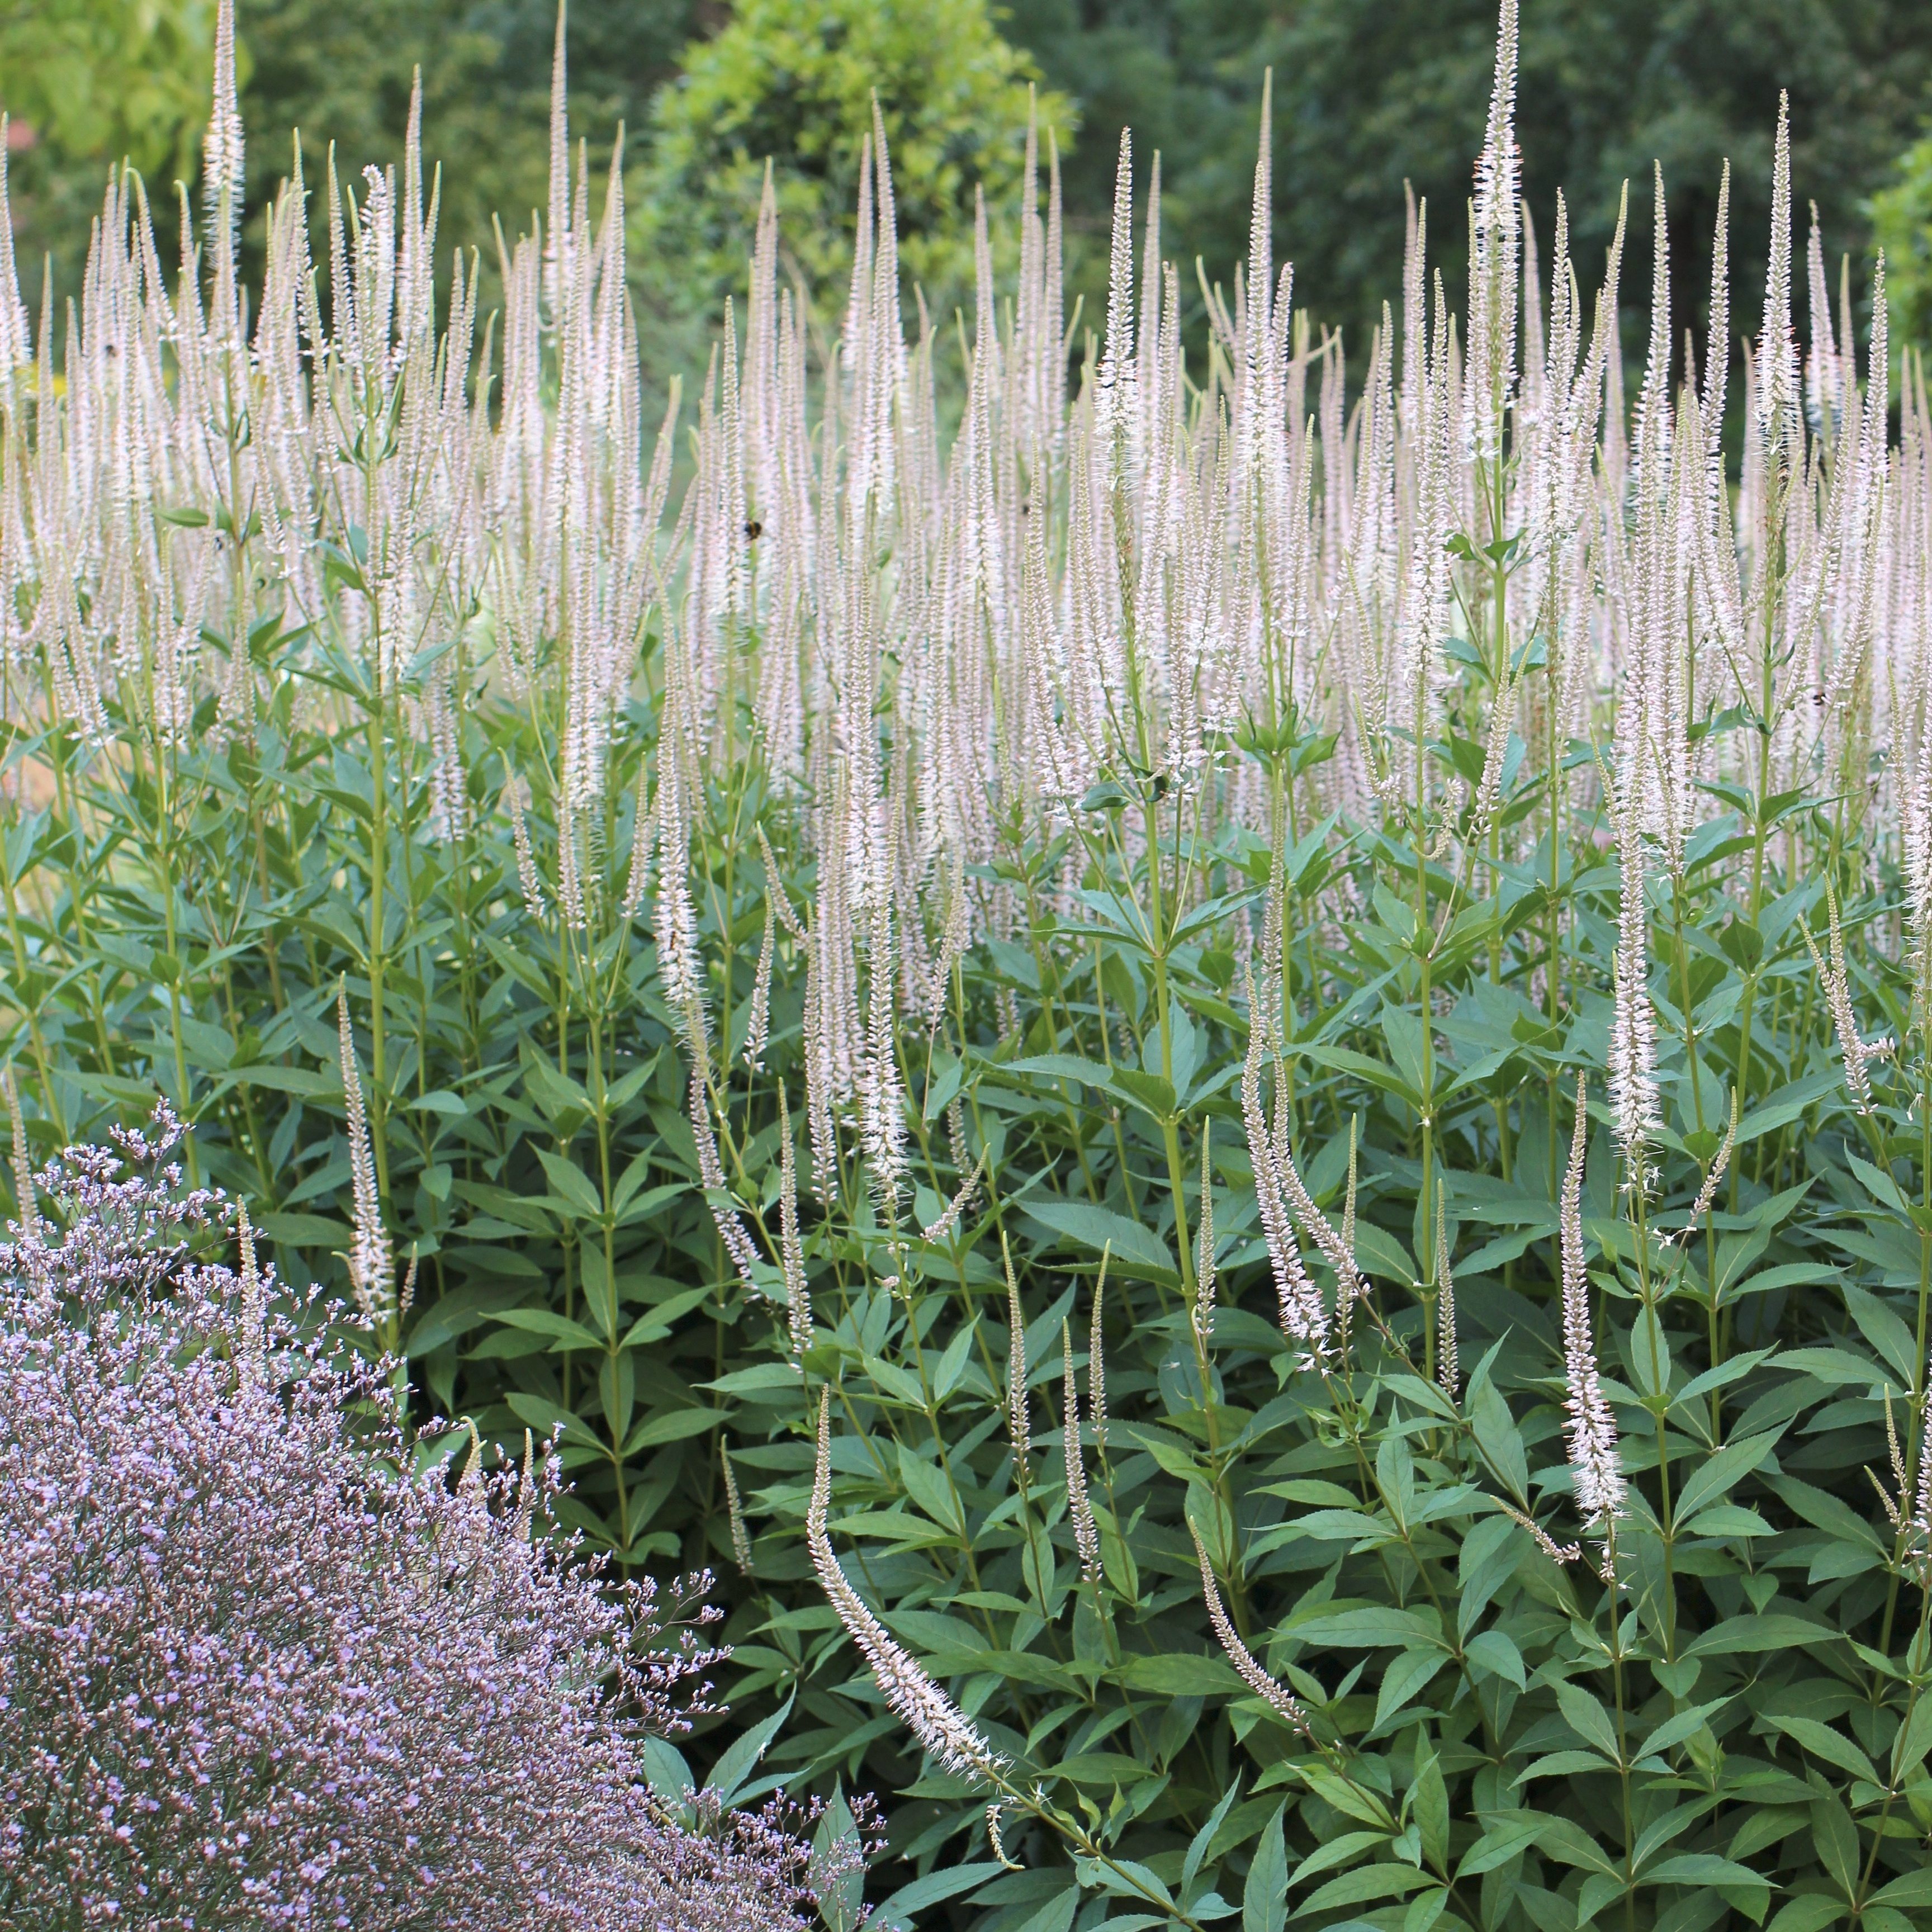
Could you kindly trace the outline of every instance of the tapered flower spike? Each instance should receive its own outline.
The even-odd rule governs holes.
[[[1088,1377],[1090,1418],[1096,1453],[1104,1456],[1107,1443],[1107,1414],[1103,1316],[1104,1291],[1111,1250],[1111,1242],[1104,1247],[1095,1286],[1090,1316]]]
[[[1620,1465],[1616,1425],[1601,1388],[1593,1338],[1580,1204],[1588,1136],[1586,1077],[1580,1074],[1572,1147],[1562,1190],[1559,1224],[1566,1382],[1566,1437],[1577,1509],[1585,1523],[1607,1533],[1611,1522],[1622,1513],[1626,1488]]]
[[[1069,1324],[1063,1322],[1063,1449],[1066,1471],[1069,1512],[1083,1574],[1090,1582],[1096,1582],[1101,1572],[1098,1534],[1088,1490],[1082,1446],[1076,1370]]]
[[[1276,1682],[1250,1652],[1227,1616],[1204,1546],[1190,1525],[1200,1568],[1204,1597],[1212,1625],[1228,1660],[1244,1683],[1294,1731],[1305,1733],[1310,1728],[1306,1709],[1288,1689]]]
[[[1828,880],[1826,891],[1829,929],[1828,957],[1821,958],[1807,926],[1801,926],[1825,993],[1844,1067],[1846,1085],[1858,1112],[1868,1112],[1871,1102],[1869,1062],[1891,1055],[1894,1044],[1888,1036],[1868,1041],[1862,1038],[1851,998],[1836,894]]]
[[[1616,828],[1622,879],[1618,947],[1613,970],[1615,996],[1610,1051],[1610,1085],[1617,1139],[1624,1156],[1630,1185],[1640,1193],[1646,1188],[1648,1176],[1646,1147],[1661,1124],[1655,1076],[1654,1021],[1647,982],[1648,914],[1641,833],[1634,802],[1626,802]]]
[[[527,1540],[533,1522],[537,1499],[537,1488],[535,1476],[535,1451],[532,1432],[526,1427],[524,1434],[524,1452],[516,1492],[517,1505],[515,1520],[518,1538]]]
[[[801,1364],[812,1340],[812,1315],[797,1217],[796,1165],[790,1114],[782,1082],[778,1087],[781,1159],[779,1201],[781,1232],[781,1266],[787,1292],[788,1328],[792,1354]]]
[[[1004,1844],[1000,1826],[1001,1803],[996,1800],[986,1807],[986,1822],[990,1846],[998,1862],[1007,1870],[1018,1871],[1027,1868],[1009,1856]]]
[[[1763,326],[1756,358],[1758,434],[1766,457],[1788,462],[1794,452],[1799,418],[1798,356],[1791,305],[1791,199],[1789,95],[1781,93],[1774,142],[1770,244],[1768,256]]]
[[[8,182],[10,117],[0,112],[0,398],[8,398],[16,371],[29,366],[33,358],[32,332],[28,313],[19,293]]]
[[[1338,1348],[1346,1360],[1353,1303],[1366,1287],[1354,1264],[1358,1159],[1358,1121],[1354,1115],[1350,1116],[1349,1145],[1342,1222],[1340,1232],[1342,1250],[1348,1262],[1353,1292],[1340,1297],[1336,1312]]]
[[[773,904],[767,898],[763,939],[755,975],[743,1052],[746,1064],[754,1070],[761,1070],[769,1026],[769,1006],[774,955],[776,926]]]
[[[821,1391],[814,1482],[807,1518],[808,1542],[815,1570],[832,1605],[864,1658],[886,1702],[926,1750],[950,1773],[986,1784],[1002,1785],[1008,1764],[922,1667],[892,1638],[847,1579],[830,1546],[827,1525],[830,1496],[830,1390]]]
[[[245,1201],[236,1201],[241,1310],[242,1349],[238,1366],[244,1382],[260,1387],[266,1380],[266,1300],[251,1226]]]
[[[1446,1209],[1442,1193],[1437,1195],[1437,1220],[1435,1264],[1437,1281],[1438,1339],[1436,1373],[1438,1384],[1454,1400],[1460,1389],[1454,1280],[1446,1228]]]
[[[1558,1544],[1534,1519],[1508,1502],[1492,1498],[1498,1509],[1530,1534],[1544,1553],[1560,1565],[1579,1561],[1582,1553],[1581,1544]]]
[[[1317,1362],[1325,1358],[1328,1343],[1328,1322],[1321,1294],[1306,1273],[1294,1234],[1280,1152],[1259,1097],[1262,1025],[1251,1024],[1249,1048],[1241,1084],[1241,1104],[1262,1223],[1274,1270],[1282,1331]]]
[[[472,1418],[466,1416],[460,1419],[460,1426],[468,1433],[469,1445],[464,1466],[458,1478],[458,1490],[466,1491],[471,1490],[478,1478],[482,1460],[482,1446],[480,1435]]]
[[[506,785],[504,795],[512,816],[514,850],[520,889],[530,917],[540,920],[544,916],[545,904],[526,822],[524,781],[513,775]]]
[[[1024,1495],[1030,1480],[1030,1428],[1025,1333],[1022,1306],[1004,1230],[1000,1240],[1009,1298],[1010,1337],[1007,1376],[1008,1426],[1017,1484]]]
[[[1204,1350],[1212,1342],[1216,1282],[1210,1165],[1211,1117],[1203,1131],[1200,1204],[1197,1244],[1196,1291],[1192,1324],[1200,1345]]]
[[[1932,1563],[1932,1395],[1926,1399],[1920,1446],[1916,1495],[1912,1517],[1912,1526],[1924,1545],[1921,1556]],[[1932,1390],[1932,1379],[1926,1385]],[[1903,1498],[1903,1483],[1900,1491]]]
[[[219,0],[215,28],[211,113],[203,142],[203,198],[210,222],[226,229],[230,251],[241,226],[244,177],[244,131],[238,104],[234,0]]]
[[[338,986],[338,1032],[353,1202],[353,1234],[348,1260],[352,1291],[358,1310],[373,1329],[392,1316],[392,1262],[388,1238],[382,1222],[370,1136],[356,1055],[344,980]]]
[[[728,1444],[721,1438],[721,1466],[726,1496],[729,1530],[734,1562],[742,1574],[751,1575],[752,1567],[752,1551]]]
[[[24,1120],[12,1067],[9,1064],[0,1075],[0,1092],[3,1090],[10,1126],[13,1178],[20,1215],[19,1226],[22,1245],[28,1246],[38,1245],[39,1222],[35,1187]]]
[[[1724,1176],[1734,1148],[1738,1121],[1738,1095],[1734,1086],[1730,1094],[1729,1121],[1725,1135],[1682,1228],[1666,1238],[1666,1244],[1688,1241],[1710,1210]]]
[[[974,1199],[986,1163],[983,1154],[966,1177],[941,1214],[921,1229],[921,1239],[929,1244],[943,1243],[950,1238],[962,1215]]]

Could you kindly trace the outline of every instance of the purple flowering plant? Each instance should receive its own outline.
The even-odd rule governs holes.
[[[776,1800],[756,1814],[730,1808],[724,1793],[652,1791],[646,1750],[710,1710],[704,1576],[668,1586],[611,1578],[547,1531],[556,1486],[553,1457],[486,1472],[473,1434],[428,1444],[408,1438],[384,1364],[332,1346],[312,1301],[290,1298],[256,1263],[246,1218],[215,1190],[182,1186],[176,1120],[163,1103],[147,1132],[117,1131],[113,1149],[70,1148],[32,1183],[38,1198],[0,1252],[0,1536],[10,1576],[0,1608],[0,1920],[25,1932],[124,1923],[154,1928],[665,1928],[774,1932],[798,1924],[811,1893],[809,1816]],[[203,1258],[227,1240],[238,1222],[239,1268]],[[836,1856],[816,1882],[838,1882]]]

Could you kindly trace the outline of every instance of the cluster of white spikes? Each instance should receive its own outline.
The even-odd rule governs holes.
[[[767,187],[748,265],[697,402],[695,474],[668,526],[679,398],[651,436],[626,289],[618,157],[594,221],[587,153],[572,156],[558,41],[548,213],[504,251],[501,328],[477,326],[476,263],[458,259],[439,318],[436,197],[412,108],[400,175],[340,177],[331,154],[316,238],[299,153],[268,214],[266,273],[251,305],[236,250],[242,136],[234,97],[232,6],[222,8],[202,230],[184,205],[178,272],[158,259],[140,185],[110,184],[80,300],[34,326],[22,302],[0,174],[0,655],[14,717],[174,746],[244,731],[304,652],[354,668],[418,750],[452,841],[473,831],[464,715],[488,692],[557,723],[554,768],[530,782],[556,829],[527,898],[572,929],[634,910],[656,857],[654,914],[672,1000],[707,1070],[704,972],[687,876],[711,774],[754,756],[796,803],[817,866],[806,1000],[808,1114],[818,1185],[848,1123],[877,1186],[896,1190],[904,1161],[898,1015],[937,1017],[951,966],[974,940],[1012,937],[1024,909],[994,874],[1003,827],[1054,826],[1100,782],[1191,801],[1204,839],[1233,822],[1266,838],[1277,824],[1268,757],[1285,733],[1334,733],[1334,758],[1297,778],[1301,819],[1394,821],[1434,850],[1457,835],[1507,861],[1540,834],[1492,818],[1506,772],[1529,760],[1574,800],[1594,783],[1564,754],[1580,736],[1608,736],[1604,771],[1624,865],[1613,1098],[1629,1155],[1654,1130],[1652,1019],[1644,980],[1647,882],[1682,870],[1705,781],[1858,775],[1882,748],[1878,807],[1902,834],[1915,938],[1932,928],[1932,423],[1915,384],[1889,448],[1882,278],[1864,382],[1813,238],[1804,355],[1792,319],[1789,134],[1781,118],[1762,326],[1745,352],[1746,428],[1740,489],[1718,452],[1731,354],[1722,216],[1701,385],[1672,367],[1666,226],[1659,179],[1650,352],[1628,422],[1616,347],[1622,228],[1588,318],[1560,200],[1546,286],[1519,194],[1514,0],[1506,0],[1472,210],[1465,327],[1427,265],[1428,209],[1412,206],[1400,322],[1387,311],[1352,392],[1340,338],[1316,338],[1276,268],[1265,98],[1249,259],[1226,286],[1203,284],[1213,353],[1191,373],[1184,355],[1180,274],[1162,254],[1157,157],[1136,249],[1134,168],[1124,135],[1104,328],[1070,340],[1062,292],[1058,164],[1050,132],[1028,129],[1016,259],[1003,289],[982,206],[970,331],[956,334],[901,286],[885,114],[867,140],[854,268],[836,359],[818,369],[802,296],[780,286],[776,202]],[[640,796],[627,887],[608,848],[612,737],[640,690],[658,706],[655,789]],[[1448,728],[1488,748],[1474,800],[1424,747]],[[1760,730],[1698,735],[1712,704],[1743,706]],[[1245,914],[1233,922],[1243,963],[1258,947]]]

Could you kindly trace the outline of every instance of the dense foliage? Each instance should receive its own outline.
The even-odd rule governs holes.
[[[1554,226],[1544,274],[1520,218],[1514,7],[1506,8],[1473,206],[1425,210],[1353,396],[1271,260],[1264,125],[1249,260],[1187,362],[1177,271],[1123,149],[1106,315],[1072,368],[1042,163],[1022,148],[1016,274],[980,276],[971,330],[926,318],[909,340],[886,158],[874,150],[840,340],[822,358],[766,220],[696,412],[689,481],[671,510],[676,403],[646,423],[619,196],[595,218],[560,124],[544,221],[515,246],[500,328],[478,328],[461,279],[446,311],[415,149],[274,214],[260,295],[244,303],[232,266],[239,136],[218,97],[203,273],[172,282],[148,249],[137,202],[106,206],[76,332],[57,346],[0,282],[0,644],[4,644],[10,801],[1,889],[25,1132],[44,1153],[160,1088],[187,1123],[190,1176],[251,1202],[297,1297],[335,1310],[337,1342],[397,1362],[416,1425],[465,1414],[512,1460],[526,1430],[560,1430],[575,1490],[559,1504],[619,1572],[732,1564],[727,1682],[764,1777],[893,1793],[882,1923],[1900,1928],[1932,1912],[1928,1300],[1932,1300],[1932,741],[1927,733],[1928,420],[1915,385],[1890,442],[1883,305],[1861,362],[1774,134],[1762,308],[1740,299],[1753,346],[1741,398],[1726,353],[1677,363],[1662,182],[1655,185],[1649,353],[1633,398],[1616,351],[1618,256],[1593,302]],[[1472,237],[1467,299],[1453,314],[1431,267],[1444,226]],[[1742,472],[1720,454],[1727,407],[1744,425]],[[850,1932],[856,1885],[832,1888],[830,1924]]]
[[[1318,319],[1361,343],[1398,283],[1401,232],[1389,217],[1408,181],[1444,214],[1464,202],[1496,10],[1484,0],[1301,0],[1288,8],[1254,0],[1041,0],[1014,10],[1007,31],[1077,102],[1090,129],[1132,124],[1142,150],[1160,149],[1179,259],[1190,273],[1197,254],[1212,276],[1244,250],[1252,120],[1264,66],[1275,72],[1275,172],[1286,185],[1273,215],[1275,248],[1296,261],[1303,297]],[[1606,1],[1586,5],[1548,0],[1522,10],[1521,122],[1526,198],[1546,239],[1558,188],[1568,196],[1575,257],[1596,275],[1616,224],[1620,182],[1642,181],[1658,159],[1673,188],[1673,313],[1703,327],[1719,175],[1726,157],[1733,166],[1734,266],[1741,286],[1762,286],[1772,142],[1780,92],[1791,96],[1794,174],[1820,210],[1833,250],[1868,262],[1874,236],[1865,200],[1889,182],[1895,158],[1921,135],[1932,100],[1932,15],[1922,0]],[[1107,142],[1087,141],[1069,162],[1066,190],[1075,226],[1103,232],[1113,175]],[[1467,255],[1460,220],[1440,224],[1432,251],[1456,286]],[[1104,253],[1088,256],[1076,284],[1099,302]],[[1648,244],[1648,212],[1640,197],[1633,231]],[[1624,339],[1633,359],[1643,348],[1637,332]]]
[[[701,310],[708,326],[724,296],[742,284],[769,164],[789,274],[802,280],[822,315],[836,315],[851,260],[854,213],[877,99],[886,129],[904,270],[942,319],[973,298],[974,197],[982,194],[994,215],[1010,214],[1021,184],[1020,150],[1029,115],[1030,64],[999,35],[986,0],[742,0],[720,32],[688,48],[675,82],[658,97],[634,238],[639,282],[658,311]],[[1050,94],[1038,106],[1046,124],[1066,142],[1076,122],[1069,103]]]

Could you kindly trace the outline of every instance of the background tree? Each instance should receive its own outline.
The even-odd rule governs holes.
[[[634,226],[636,273],[661,319],[707,315],[743,280],[766,158],[772,159],[785,253],[835,327],[849,269],[860,158],[875,91],[884,115],[898,208],[900,257],[908,279],[923,288],[936,317],[971,298],[974,194],[982,185],[991,212],[1005,212],[1018,196],[1034,63],[1001,38],[985,0],[742,0],[720,33],[688,48],[677,80],[661,94],[652,128],[645,199]],[[1066,148],[1076,116],[1070,101],[1049,92],[1040,98],[1040,117]]]
[[[1262,73],[1274,68],[1275,249],[1296,262],[1296,294],[1323,322],[1345,324],[1358,355],[1384,300],[1399,296],[1404,179],[1430,200],[1432,254],[1456,286],[1466,253],[1466,204],[1496,26],[1494,0],[1044,0],[1014,14],[1009,28],[1101,134],[1130,122],[1139,154],[1162,150],[1165,211],[1174,253],[1225,266],[1244,255]],[[1661,160],[1672,219],[1673,310],[1680,324],[1702,320],[1708,287],[1711,232],[1723,159],[1732,161],[1734,286],[1762,287],[1772,147],[1780,88],[1790,90],[1796,192],[1818,203],[1828,260],[1866,256],[1871,238],[1866,201],[1932,106],[1932,4],[1927,0],[1532,0],[1522,8],[1519,134],[1530,208],[1546,242],[1559,185],[1568,203],[1579,266],[1599,262],[1615,223],[1621,182],[1632,182],[1632,236],[1647,253],[1651,161]],[[1096,137],[1069,164],[1070,218],[1102,239],[1082,269],[1090,314],[1105,268],[1104,236],[1112,192],[1112,142]]]
[[[92,206],[98,202],[109,166],[124,155],[146,172],[166,178],[181,172],[192,178],[200,128],[206,118],[214,5],[212,0],[0,0],[0,107],[10,116],[9,161],[16,250],[30,299],[38,298],[41,256],[56,256],[63,292],[74,293]]]

